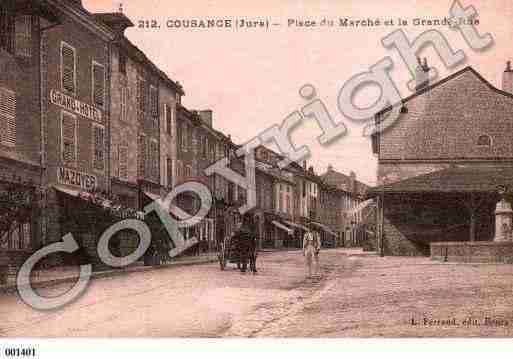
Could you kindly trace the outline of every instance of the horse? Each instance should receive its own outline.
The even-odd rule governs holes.
[[[256,237],[252,228],[249,221],[243,219],[243,223],[237,232],[235,233],[234,238],[237,242],[238,261],[240,265],[241,272],[246,272],[248,263],[249,262],[250,269],[253,273],[257,272],[256,266],[257,246],[257,242]]]

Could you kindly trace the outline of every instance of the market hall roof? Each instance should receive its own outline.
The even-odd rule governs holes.
[[[467,166],[453,167],[413,177],[400,181],[371,188],[368,193],[368,197],[378,195],[384,193],[388,194],[397,193],[497,193],[500,188],[504,186],[507,189],[513,189],[513,165],[509,166],[504,165],[502,166]]]

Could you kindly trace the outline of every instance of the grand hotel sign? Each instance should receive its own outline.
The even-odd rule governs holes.
[[[96,122],[102,122],[102,112],[98,109],[88,104],[73,98],[59,91],[52,89],[50,92],[50,100],[52,104],[56,105],[65,109],[71,112],[79,115]]]

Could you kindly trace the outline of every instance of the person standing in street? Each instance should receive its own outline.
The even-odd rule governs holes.
[[[310,226],[308,231],[304,234],[303,241],[303,254],[305,257],[305,267],[308,277],[312,277],[312,273],[318,274],[319,268],[319,253],[321,246],[319,233],[315,231]]]

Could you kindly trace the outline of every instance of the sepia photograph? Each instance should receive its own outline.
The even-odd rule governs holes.
[[[244,1],[222,0],[180,2],[164,0],[0,0],[0,357],[53,357],[78,350],[84,356],[112,357],[115,352],[134,358],[140,348],[153,347],[161,355],[181,340],[198,339],[197,346],[221,344],[260,356],[262,348],[286,348],[310,356],[318,350],[346,350],[352,345],[386,345],[384,339],[394,339],[399,347],[412,338],[439,344],[441,339],[466,340],[453,347],[465,351],[489,338],[501,341],[513,337],[513,4],[508,0],[280,0]],[[95,342],[102,348],[90,353]]]

